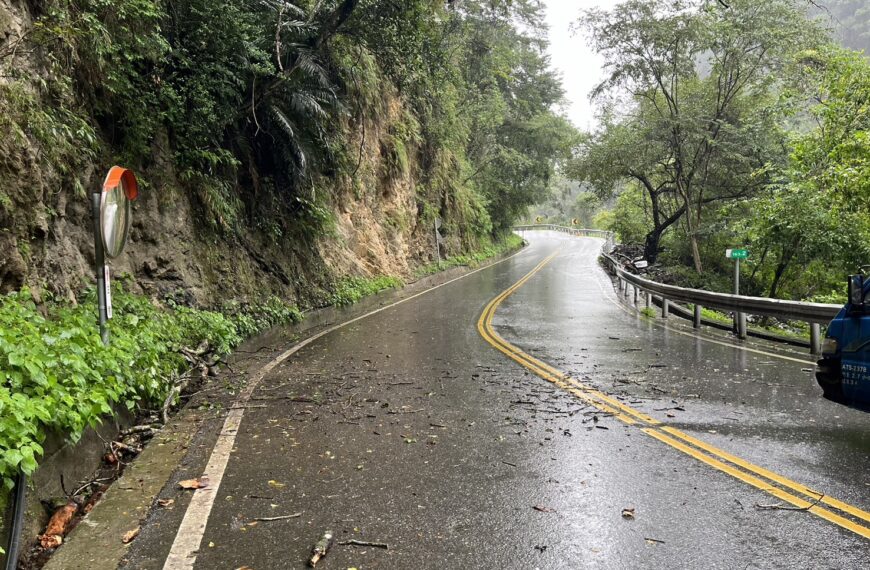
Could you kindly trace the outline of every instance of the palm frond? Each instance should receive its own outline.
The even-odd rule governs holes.
[[[293,164],[298,168],[300,172],[304,173],[307,165],[307,158],[301,147],[299,138],[297,135],[297,130],[293,122],[280,108],[275,105],[270,105],[270,111],[272,116],[284,134],[281,141],[289,152]]]
[[[296,130],[293,124],[288,117],[284,114],[282,110],[274,105],[270,105],[270,111],[272,115],[276,120],[278,124],[284,132],[287,138],[295,140],[296,138]]]
[[[277,12],[292,14],[299,17],[307,17],[308,15],[304,9],[286,0],[261,0],[261,5],[265,6]]]
[[[317,99],[309,94],[301,91],[292,93],[289,100],[290,107],[294,113],[315,117],[319,119],[326,118],[327,114]]]
[[[317,85],[324,88],[329,87],[331,83],[324,68],[317,61],[311,54],[303,51],[299,53],[295,62],[295,67],[306,77],[314,80]]]

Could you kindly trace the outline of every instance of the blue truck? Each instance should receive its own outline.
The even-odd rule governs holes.
[[[864,408],[870,407],[870,280],[862,275],[853,275],[848,278],[848,301],[829,325],[822,347],[822,357],[818,362],[815,373],[817,381],[823,390],[825,397],[838,402]]]

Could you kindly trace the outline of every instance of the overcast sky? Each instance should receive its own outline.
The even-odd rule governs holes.
[[[600,59],[589,47],[581,29],[574,33],[569,29],[578,19],[582,10],[594,7],[608,9],[618,4],[621,0],[545,0],[547,7],[547,19],[550,29],[550,50],[553,67],[561,73],[568,103],[567,115],[578,128],[589,130],[595,127],[594,109],[588,98],[589,92],[603,79],[602,64]]]

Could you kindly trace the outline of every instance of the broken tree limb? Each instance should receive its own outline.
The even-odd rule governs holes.
[[[334,536],[331,531],[327,531],[315,545],[312,549],[312,554],[308,562],[309,566],[313,567],[326,555],[334,540]]]
[[[208,367],[204,363],[200,363],[181,375],[178,380],[168,394],[163,404],[162,411],[162,417],[164,425],[168,423],[169,415],[169,411],[176,399],[187,387],[191,379],[190,375],[194,370],[198,368],[200,373],[200,377],[204,379],[208,374]]]
[[[118,434],[122,437],[125,437],[131,435],[142,435],[147,436],[152,435],[157,430],[153,427],[149,425],[137,425],[122,431]]]

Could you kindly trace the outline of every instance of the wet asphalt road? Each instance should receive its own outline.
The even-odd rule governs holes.
[[[510,260],[327,335],[298,352],[266,376],[249,403],[196,560],[196,568],[303,568],[311,547],[326,529],[334,531],[339,542],[351,539],[389,544],[389,549],[336,545],[318,568],[501,568],[870,568],[870,541],[807,512],[757,508],[780,500],[647,436],[637,427],[623,424],[536,376],[498,352],[480,336],[475,325],[486,304],[557,249],[561,253],[500,306],[492,324],[502,337],[539,359],[669,425],[746,460],[860,508],[870,509],[870,415],[822,400],[807,364],[739,350],[689,336],[692,330],[669,318],[671,330],[627,307],[595,261],[600,241],[538,231],[527,236],[532,245]],[[175,512],[154,512],[131,549],[127,568],[161,568],[185,504],[184,494],[168,489],[179,500]],[[185,473],[199,469],[221,423],[207,423]],[[754,343],[753,348],[810,361],[806,354]],[[301,513],[298,518],[258,522],[253,519]],[[634,509],[634,519],[621,516],[625,508]]]

